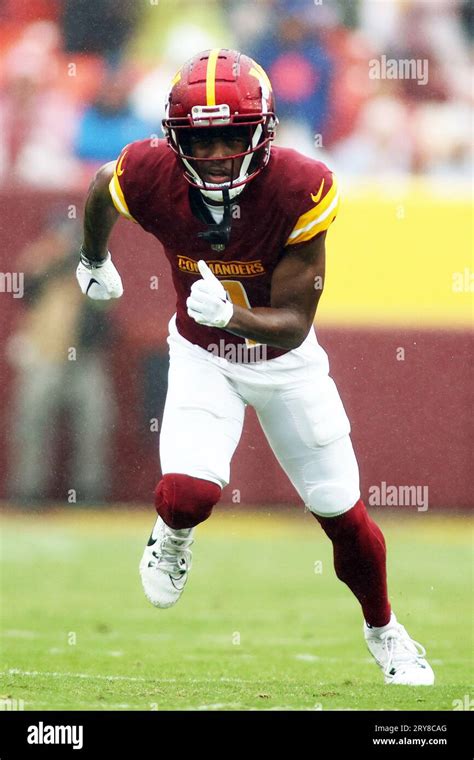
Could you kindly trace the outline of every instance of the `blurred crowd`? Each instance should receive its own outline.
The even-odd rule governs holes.
[[[84,188],[93,170],[105,161],[115,159],[125,143],[160,132],[169,81],[183,62],[197,51],[215,46],[236,47],[257,59],[268,72],[275,89],[280,124],[278,142],[323,160],[347,176],[412,175],[469,179],[472,168],[471,128],[472,114],[472,3],[468,0],[209,0],[198,3],[188,0],[151,0],[144,4],[129,0],[5,0],[0,3],[0,182],[54,189]],[[395,66],[401,60],[414,61],[409,77]]]
[[[10,443],[9,495],[20,502],[31,503],[42,501],[49,492],[59,470],[66,470],[70,485],[74,485],[74,501],[98,503],[107,497],[109,482],[108,439],[117,413],[113,385],[107,367],[108,347],[114,334],[107,303],[84,298],[77,287],[74,275],[82,232],[80,222],[65,219],[62,210],[52,208],[39,235],[24,247],[15,263],[24,275],[23,309],[18,315],[15,328],[4,345],[9,363],[16,371],[13,396],[8,404],[11,427],[8,439]],[[70,456],[64,457],[64,448],[70,449]]]

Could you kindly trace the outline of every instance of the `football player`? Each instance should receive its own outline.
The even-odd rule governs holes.
[[[77,275],[82,292],[95,299],[118,298],[124,289],[107,247],[110,232],[120,214],[159,239],[170,265],[176,296],[176,313],[169,322],[169,385],[160,439],[162,478],[155,489],[156,520],[139,568],[148,601],[163,609],[178,601],[189,575],[194,528],[209,517],[229,479],[230,462],[241,435],[246,405],[253,406],[270,445],[301,498],[332,542],[336,576],[349,587],[362,606],[364,639],[389,684],[430,685],[435,681],[422,646],[412,640],[391,609],[387,593],[385,540],[380,529],[370,517],[360,496],[358,467],[350,437],[350,425],[334,381],[330,378],[327,354],[317,342],[313,323],[324,280],[326,234],[338,211],[339,195],[335,175],[323,164],[289,149],[271,146],[277,124],[271,84],[262,66],[240,52],[216,48],[192,57],[173,78],[163,126],[166,139],[149,138],[126,145],[116,162],[105,164],[94,177],[86,202],[83,241]]]

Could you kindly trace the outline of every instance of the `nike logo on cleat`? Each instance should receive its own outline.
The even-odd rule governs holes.
[[[183,576],[178,578],[173,578],[173,576],[169,575],[170,580],[175,589],[180,591],[183,589],[186,582],[186,576],[183,572]],[[180,581],[179,585],[176,584],[175,581]]]

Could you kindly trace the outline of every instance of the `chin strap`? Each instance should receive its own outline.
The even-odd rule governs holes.
[[[208,224],[208,228],[206,231],[198,233],[198,237],[207,241],[212,245],[221,245],[225,246],[230,242],[231,224],[232,219],[231,214],[231,206],[229,193],[229,189],[223,189],[222,192],[223,196],[224,212],[223,218],[221,222],[212,224]]]

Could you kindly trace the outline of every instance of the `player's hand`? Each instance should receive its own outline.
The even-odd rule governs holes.
[[[99,264],[94,264],[83,255],[81,255],[81,260],[76,270],[76,276],[82,292],[89,297],[95,300],[108,300],[114,298],[119,298],[123,293],[123,287],[120,275],[111,260],[110,252],[108,252],[107,258]]]
[[[186,302],[188,315],[194,319],[197,323],[209,326],[223,328],[228,324],[233,314],[233,305],[229,298],[227,293],[221,283],[203,260],[199,260],[197,265],[203,278],[192,284],[191,293]]]

